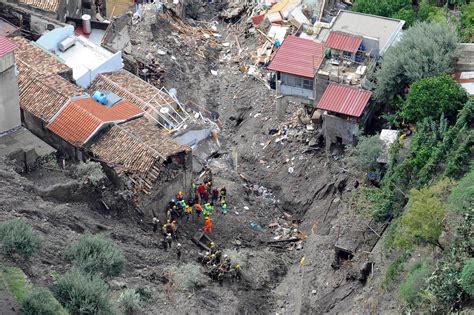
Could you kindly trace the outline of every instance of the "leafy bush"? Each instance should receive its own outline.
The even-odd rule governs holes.
[[[361,170],[367,171],[376,170],[378,167],[377,158],[381,155],[382,151],[382,143],[378,134],[373,136],[363,136],[359,137],[358,143],[354,149],[354,153],[355,157],[351,159]]]
[[[132,314],[135,312],[139,311],[142,307],[142,300],[140,294],[134,289],[128,289],[121,293],[118,301],[127,314]]]
[[[108,288],[106,284],[102,279],[95,275],[85,274],[77,270],[72,270],[68,272],[54,284],[53,291],[58,301],[72,313],[75,314],[99,314],[97,315],[113,314],[113,310],[108,300]]]
[[[401,41],[390,48],[384,55],[379,69],[376,73],[377,82],[375,92],[376,98],[380,101],[385,101],[390,100],[396,95],[402,92],[405,86],[422,79],[450,72],[452,68],[458,41],[457,35],[454,29],[446,25],[442,25],[437,23],[418,23],[406,31]]]
[[[410,306],[414,306],[418,305],[422,302],[422,298],[420,293],[427,287],[427,279],[431,272],[427,263],[417,263],[410,271],[407,276],[405,280],[400,287],[400,296],[402,300]]]
[[[67,248],[66,253],[66,258],[72,262],[77,267],[88,273],[98,273],[106,277],[111,276],[118,276],[123,271],[125,263],[125,258],[121,250],[111,241],[100,235],[96,235],[86,234],[81,237],[78,242],[74,243]]]
[[[454,212],[458,213],[463,212],[474,205],[474,168],[472,168],[471,171],[464,176],[453,189],[448,199],[448,209]]]
[[[408,253],[403,253],[397,257],[389,266],[386,272],[384,281],[383,282],[383,286],[387,287],[388,286],[395,281],[403,270],[404,265],[408,257]]]
[[[446,191],[448,191],[452,184],[449,180],[444,180],[431,187],[424,188],[420,190],[412,189],[410,192],[410,201],[407,209],[402,216],[395,237],[395,244],[398,248],[409,249],[418,243],[428,243],[442,248],[438,240],[443,230],[445,214],[445,206],[440,198],[440,195],[446,195]]]
[[[64,312],[61,306],[58,302],[54,297],[50,291],[44,288],[38,288],[33,290],[32,290],[22,302],[21,314],[28,315],[55,315],[60,314]]]
[[[410,122],[417,122],[427,118],[438,119],[443,112],[451,123],[456,117],[458,112],[468,100],[468,96],[465,90],[450,76],[446,74],[427,78],[417,81],[412,84],[402,111],[402,115]]]
[[[35,254],[39,250],[40,242],[38,238],[33,232],[32,228],[22,219],[13,219],[0,224],[0,241],[2,245],[2,249],[5,254],[9,255],[15,252],[21,255],[26,258],[28,258]]]
[[[460,282],[461,286],[466,293],[470,296],[474,296],[474,258],[469,258],[465,263],[460,275]]]

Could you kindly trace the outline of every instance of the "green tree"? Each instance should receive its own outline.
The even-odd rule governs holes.
[[[76,267],[86,272],[100,274],[106,277],[119,275],[123,270],[125,263],[125,258],[121,250],[110,240],[106,239],[100,235],[96,235],[86,234],[80,238],[78,242],[71,244],[66,251],[66,258],[70,260]]]
[[[35,254],[39,249],[40,245],[40,241],[37,235],[34,234],[32,229],[24,220],[20,219],[13,219],[7,221],[0,224],[0,241],[2,249],[5,254],[9,255],[15,252],[21,255],[26,258],[28,258]]]
[[[411,9],[411,0],[356,0],[353,6],[353,10],[358,12],[376,15],[388,17],[392,17],[398,12],[402,9]]]
[[[421,79],[438,75],[452,71],[453,63],[458,40],[455,30],[448,26],[435,23],[427,23],[425,22],[416,24],[406,31],[400,42],[391,47],[384,55],[379,68],[376,72],[376,83],[375,96],[380,101],[387,101],[392,99],[396,95],[401,93],[406,86]]]
[[[422,79],[412,84],[406,100],[403,106],[402,115],[408,122],[418,122],[426,118],[438,119],[443,112],[449,121],[454,121],[458,112],[468,100],[468,96],[466,92],[453,78],[446,74],[443,74],[438,76]]]
[[[394,243],[398,248],[407,249],[411,248],[416,244],[427,243],[443,248],[439,242],[439,237],[443,231],[445,214],[445,206],[438,196],[445,195],[451,185],[450,180],[443,180],[436,185],[418,190],[413,188],[410,192],[410,198],[407,210],[403,214],[400,220],[400,223],[396,232]]]

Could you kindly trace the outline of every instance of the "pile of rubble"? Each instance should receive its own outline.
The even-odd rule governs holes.
[[[283,215],[273,222],[268,225],[268,228],[270,228],[274,236],[272,240],[266,243],[274,247],[286,248],[291,251],[292,250],[299,250],[303,249],[303,242],[308,236],[302,232],[298,229],[299,225],[299,221],[293,218],[293,216],[285,212]]]

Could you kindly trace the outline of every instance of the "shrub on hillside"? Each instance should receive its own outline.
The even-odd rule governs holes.
[[[466,293],[470,296],[474,296],[474,258],[469,258],[465,263],[460,275],[460,282],[461,286]]]
[[[22,302],[21,314],[26,315],[54,315],[61,314],[62,308],[58,301],[54,297],[50,291],[44,288],[39,288],[32,290]]]
[[[106,284],[102,279],[95,275],[85,274],[77,270],[72,270],[67,273],[54,284],[53,291],[59,302],[73,314],[95,314],[99,315],[112,314],[114,313],[108,299],[108,288]]]
[[[133,314],[138,311],[141,310],[142,306],[142,299],[139,293],[134,289],[128,289],[121,293],[118,301],[121,306],[124,310],[126,314]]]
[[[100,274],[106,277],[111,276],[117,276],[123,271],[125,263],[125,258],[122,252],[112,241],[107,239],[100,235],[95,235],[87,234],[82,236],[79,240],[68,247],[66,251],[66,258],[72,262],[76,267],[86,272]]]
[[[28,258],[35,254],[39,250],[40,244],[38,237],[34,233],[32,229],[24,220],[20,219],[13,219],[7,221],[0,224],[0,240],[2,247],[3,252],[8,255],[15,252],[21,255],[26,258]]]
[[[422,298],[421,293],[427,286],[427,279],[431,272],[427,264],[425,263],[418,263],[411,269],[407,276],[405,280],[400,287],[400,296],[402,300],[406,303],[411,306],[415,306],[420,304]]]
[[[74,177],[84,180],[96,185],[103,181],[107,177],[103,171],[100,163],[96,162],[89,161],[89,162],[77,164],[73,172]]]

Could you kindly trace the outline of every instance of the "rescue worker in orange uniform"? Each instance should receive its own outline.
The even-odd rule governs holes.
[[[203,229],[203,232],[206,233],[210,234],[212,231],[213,224],[212,223],[212,219],[210,217],[206,217],[205,220],[205,225]]]

